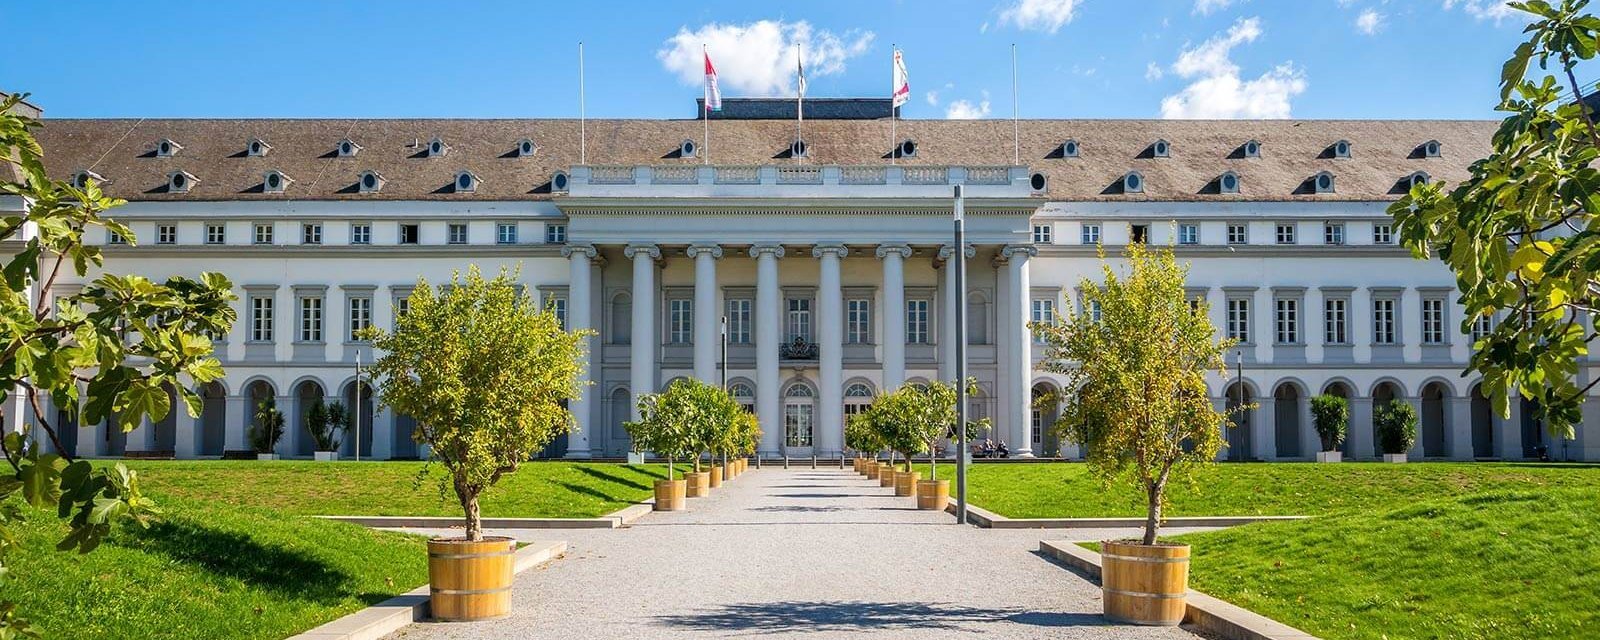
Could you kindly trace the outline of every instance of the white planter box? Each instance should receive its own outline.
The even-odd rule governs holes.
[[[279,459],[279,455],[274,453],[257,453],[255,458],[259,461],[274,461]]]
[[[1407,454],[1387,454],[1383,454],[1383,461],[1387,463],[1403,463],[1407,462]]]
[[[1319,463],[1338,463],[1342,461],[1342,451],[1323,451],[1316,454],[1316,461]]]
[[[339,459],[339,453],[336,451],[316,451],[314,454],[314,460],[320,462],[335,461]]]
[[[645,457],[643,452],[628,452],[627,457],[627,464],[636,465],[641,465],[645,463]]]

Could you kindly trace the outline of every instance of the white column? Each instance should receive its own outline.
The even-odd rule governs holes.
[[[1510,391],[1509,412],[1508,417],[1502,418],[1497,413],[1493,415],[1496,428],[1495,441],[1499,449],[1498,456],[1505,460],[1516,460],[1523,459],[1525,455],[1522,439],[1522,405],[1517,390]]]
[[[1446,410],[1448,417],[1447,427],[1448,453],[1452,459],[1470,461],[1474,459],[1472,436],[1472,418],[1471,407],[1472,399],[1470,395],[1456,397],[1454,396],[1447,398]]]
[[[1254,419],[1251,425],[1252,458],[1260,460],[1273,460],[1277,459],[1276,434],[1276,399],[1270,389],[1264,389],[1262,397],[1257,399],[1258,406],[1254,413]]]
[[[1314,395],[1307,395],[1300,398],[1299,422],[1300,426],[1300,446],[1299,455],[1304,458],[1314,460],[1317,452],[1321,451],[1321,440],[1315,428],[1313,414],[1311,408],[1311,400]]]
[[[840,271],[841,259],[848,255],[848,249],[842,245],[828,244],[814,247],[812,255],[820,260],[818,301],[819,375],[819,403],[820,414],[817,421],[816,443],[818,456],[834,456],[843,450],[843,429],[844,425],[842,400],[843,386],[842,353],[843,348],[844,318]]]
[[[562,254],[569,259],[569,282],[567,306],[567,321],[569,330],[576,331],[592,330],[593,326],[591,295],[591,262],[598,254],[592,245],[575,244],[562,247]],[[586,356],[580,363],[578,375],[581,385],[578,397],[568,406],[575,419],[575,427],[568,437],[568,446],[565,456],[569,458],[588,458],[592,456],[592,428],[591,421],[594,392],[592,361],[600,356],[595,351],[597,344],[592,336],[583,340]],[[392,453],[392,442],[386,442],[385,453],[380,457],[378,447],[379,439],[374,436],[373,457],[388,458]],[[385,428],[391,435],[384,440],[392,441],[392,425]],[[376,424],[387,424],[389,420],[379,420],[375,417]]]
[[[299,455],[298,442],[298,433],[303,430],[299,417],[302,410],[295,396],[287,395],[277,395],[275,399],[275,407],[284,415],[284,434],[274,448],[274,452],[284,458],[288,458]]]
[[[1402,347],[1403,357],[1406,362],[1418,362],[1421,358],[1421,292],[1415,288],[1407,287],[1402,291],[1399,304],[1399,311],[1397,320],[1399,337]],[[1447,319],[1445,324],[1446,330],[1450,331],[1450,323]]]
[[[630,383],[634,401],[631,414],[634,421],[640,418],[637,402],[642,395],[655,392],[656,366],[655,360],[656,346],[661,340],[654,327],[655,285],[655,261],[660,258],[660,251],[654,244],[628,245],[624,255],[633,260],[631,368]]]
[[[199,439],[198,420],[189,414],[187,407],[180,396],[170,409],[175,415],[175,426],[174,457],[180,459],[192,459],[196,457],[200,448]]]
[[[720,339],[718,333],[720,315],[717,310],[717,274],[716,261],[722,257],[722,248],[714,244],[698,244],[688,247],[686,254],[695,260],[694,307],[693,316],[693,365],[695,377],[706,383],[721,384],[718,372]]]
[[[755,315],[757,384],[756,395],[757,418],[763,432],[760,454],[774,456],[779,453],[782,440],[782,424],[779,403],[779,347],[782,328],[780,318],[780,295],[777,260],[785,255],[783,246],[774,244],[757,244],[750,249],[750,254],[757,259],[757,295]]]
[[[904,276],[903,261],[913,253],[907,244],[887,244],[879,246],[875,255],[883,260],[883,272],[884,300],[882,354],[883,390],[889,392],[899,388],[905,381],[905,315]]]
[[[1415,440],[1412,447],[1406,452],[1408,456],[1408,460],[1415,461],[1421,461],[1424,457],[1424,443],[1421,434],[1422,427],[1421,420],[1422,413],[1421,396],[1408,396],[1402,398],[1406,403],[1410,404],[1415,414],[1418,418],[1417,430],[1418,436]]]
[[[995,271],[996,293],[994,300],[995,314],[994,339],[996,363],[995,410],[992,423],[995,440],[1004,442],[1013,447],[1011,429],[1013,407],[1010,401],[1011,377],[1011,367],[1005,366],[1009,357],[1010,338],[1014,323],[1014,305],[1008,303],[1011,299],[1009,278],[1004,273],[1006,261],[1003,255],[997,255],[992,262]]]
[[[225,397],[224,452],[235,451],[244,451],[250,449],[248,438],[248,432],[253,423],[254,409],[248,396],[239,395]],[[240,393],[245,393],[246,389],[240,389]]]
[[[1368,396],[1350,397],[1350,418],[1347,433],[1350,449],[1350,457],[1356,459],[1366,459],[1376,457],[1377,453],[1373,420],[1374,416],[1372,397]]]
[[[1321,363],[1324,359],[1325,319],[1323,313],[1324,295],[1319,287],[1309,287],[1306,291],[1300,311],[1300,325],[1302,342],[1306,345],[1305,359],[1309,363]]]
[[[374,413],[372,419],[372,439],[370,455],[373,460],[387,460],[392,458],[394,454],[394,438],[395,432],[393,411],[387,407],[379,407]],[[571,312],[569,307],[569,318]],[[580,426],[585,423],[580,422]]]
[[[1026,245],[1007,246],[1001,253],[1008,262],[1008,297],[1003,301],[1011,310],[1007,320],[1010,324],[1006,353],[998,362],[1008,371],[1010,379],[1003,396],[1012,408],[1011,451],[1013,456],[1026,458],[1035,457],[1029,432],[1031,417],[1031,382],[1032,370],[1031,335],[1028,326],[1031,286],[1029,261],[1037,252],[1036,248]]]

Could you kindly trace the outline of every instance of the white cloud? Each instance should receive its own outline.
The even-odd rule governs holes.
[[[1369,8],[1362,11],[1358,16],[1355,22],[1357,29],[1362,33],[1368,35],[1374,35],[1383,28],[1385,16],[1373,9]]]
[[[1291,115],[1291,98],[1304,92],[1307,86],[1304,72],[1289,62],[1281,64],[1254,79],[1246,80],[1241,77],[1239,68],[1230,58],[1231,49],[1252,42],[1262,35],[1259,18],[1239,19],[1225,34],[1219,34],[1197,46],[1184,48],[1171,68],[1172,73],[1193,81],[1179,93],[1166,97],[1161,104],[1162,117],[1180,119],[1286,118]]]
[[[1011,24],[1022,30],[1040,30],[1053,34],[1074,18],[1075,8],[1084,0],[1017,0],[1016,3],[1002,11],[999,18],[1001,24]]]
[[[1491,20],[1497,23],[1515,16],[1527,16],[1531,18],[1531,14],[1524,14],[1510,7],[1507,0],[1443,0],[1443,8],[1448,11],[1459,6],[1465,13],[1478,20]]]
[[[984,90],[980,101],[976,105],[965,99],[952,101],[948,106],[945,118],[950,119],[978,119],[985,118],[991,113],[991,103],[989,97],[989,92]]]
[[[1208,15],[1219,10],[1225,9],[1234,3],[1235,0],[1195,0],[1193,13],[1201,15]]]
[[[939,106],[939,96],[937,90],[929,90],[924,95],[928,104],[935,107]]]
[[[874,38],[873,32],[853,30],[838,35],[826,30],[816,30],[806,21],[790,22],[763,20],[746,24],[707,24],[693,31],[684,26],[658,50],[657,56],[665,69],[674,74],[685,84],[698,85],[703,82],[702,44],[717,68],[720,85],[731,93],[762,96],[785,95],[792,93],[795,76],[797,47],[802,48],[808,79],[841,73],[846,69],[846,60],[866,53]]]
[[[1158,80],[1163,77],[1164,73],[1162,67],[1155,62],[1147,62],[1147,65],[1144,76],[1147,81],[1153,81]]]

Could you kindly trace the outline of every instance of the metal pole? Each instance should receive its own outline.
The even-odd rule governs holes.
[[[957,524],[967,524],[966,479],[966,463],[968,448],[966,429],[967,417],[967,390],[965,384],[967,376],[966,347],[966,288],[964,230],[964,197],[962,185],[955,185],[954,190],[954,250],[952,257],[955,274],[955,291],[952,297],[956,306],[955,321],[955,343],[954,347],[956,380],[958,395],[957,419],[958,441],[958,452],[956,470]]]
[[[352,409],[355,415],[354,423],[355,429],[355,437],[354,458],[356,462],[360,461],[361,410],[361,379],[362,367],[361,354],[358,347],[356,351],[355,400],[355,405]]]
[[[720,359],[719,366],[721,370],[721,387],[725,394],[728,390],[727,377],[727,317],[724,315],[720,317]],[[727,467],[728,457],[725,452],[723,458],[725,474]]]

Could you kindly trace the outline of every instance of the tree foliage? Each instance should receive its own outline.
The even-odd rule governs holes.
[[[275,398],[268,397],[259,402],[254,413],[254,421],[249,430],[248,435],[253,449],[260,454],[272,454],[285,432],[285,418],[281,411],[276,408]]]
[[[920,453],[929,455],[932,466],[931,477],[937,479],[936,454],[942,441],[956,437],[958,391],[953,383],[935,382],[928,384],[906,384],[890,393],[879,396],[860,416],[858,429],[866,429],[869,433],[862,442],[898,452],[905,457],[908,471],[912,456]],[[988,419],[966,424],[967,435],[972,438],[982,429],[988,427]],[[968,379],[969,395],[977,385],[975,379]]]
[[[1418,416],[1414,407],[1406,401],[1395,399],[1374,409],[1374,424],[1379,446],[1384,454],[1405,454],[1415,445],[1417,437]]]
[[[1349,415],[1349,404],[1346,398],[1330,394],[1322,394],[1312,398],[1310,407],[1313,419],[1313,425],[1320,438],[1323,451],[1335,451],[1344,442],[1347,434]]]
[[[305,419],[306,429],[312,440],[314,450],[325,452],[338,451],[342,442],[342,434],[346,433],[350,426],[350,415],[342,402],[338,401],[323,402],[320,398],[310,402]]]
[[[639,400],[640,419],[624,424],[637,449],[650,451],[669,459],[669,480],[673,473],[673,464],[677,459],[692,458],[696,473],[700,468],[700,457],[705,454],[718,455],[736,455],[752,451],[760,436],[760,430],[754,415],[748,412],[724,389],[695,379],[685,378],[674,381],[664,393],[644,394]]]
[[[1578,63],[1596,57],[1600,19],[1583,12],[1589,0],[1563,0],[1559,6],[1537,0],[1509,3],[1535,19],[1525,30],[1527,37],[1502,67],[1498,110],[1506,114],[1492,138],[1490,155],[1471,164],[1469,178],[1452,187],[1441,182],[1418,184],[1388,209],[1397,221],[1400,240],[1420,258],[1439,257],[1454,271],[1464,312],[1461,330],[1468,333],[1478,317],[1498,318],[1498,325],[1475,344],[1467,370],[1482,373],[1484,390],[1501,416],[1508,417],[1512,392],[1537,401],[1536,408],[1554,436],[1572,437],[1574,425],[1581,422],[1580,402],[1600,378],[1578,386],[1578,366],[1594,339],[1600,284],[1600,174],[1594,163],[1600,156],[1600,135],[1592,111],[1573,98],[1584,94],[1573,71]],[[1545,70],[1554,64],[1561,76],[1527,77],[1532,63]]]
[[[1127,249],[1127,274],[1122,274],[1109,263],[1103,265],[1104,282],[1081,281],[1085,307],[1099,303],[1099,320],[1086,313],[1069,313],[1054,323],[1033,323],[1032,328],[1046,344],[1045,369],[1069,377],[1068,387],[1079,390],[1068,397],[1062,421],[1070,427],[1060,430],[1070,439],[1086,446],[1089,466],[1107,482],[1120,479],[1136,484],[1146,495],[1148,512],[1143,543],[1155,544],[1170,480],[1191,478],[1194,470],[1213,461],[1223,444],[1220,427],[1233,426],[1228,414],[1217,411],[1207,393],[1206,376],[1208,370],[1226,378],[1224,355],[1234,342],[1217,339],[1203,304],[1193,308],[1183,289],[1188,268],[1177,263],[1170,250],[1150,250],[1136,243]]]
[[[379,403],[416,420],[415,439],[429,446],[431,457],[446,469],[449,477],[441,478],[441,491],[452,488],[465,513],[467,539],[482,539],[478,500],[481,494],[560,434],[569,431],[574,420],[564,403],[577,399],[581,390],[580,365],[587,356],[583,340],[588,332],[564,330],[555,312],[537,305],[515,283],[515,273],[502,270],[494,279],[485,279],[474,265],[465,274],[455,273],[450,284],[433,288],[420,278],[408,300],[408,312],[398,318],[393,333],[370,327],[364,334],[382,354],[370,371],[379,381]]]

